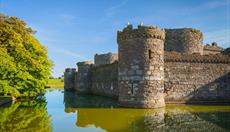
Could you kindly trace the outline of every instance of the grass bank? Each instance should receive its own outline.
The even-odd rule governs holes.
[[[46,87],[49,88],[64,88],[64,83],[63,79],[49,79],[48,83]]]

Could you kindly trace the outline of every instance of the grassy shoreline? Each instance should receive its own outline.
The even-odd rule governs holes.
[[[64,88],[64,81],[61,79],[49,79],[48,84],[47,83],[46,88]]]

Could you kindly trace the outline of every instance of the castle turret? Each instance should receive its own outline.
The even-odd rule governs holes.
[[[165,50],[168,51],[173,51],[185,53],[189,54],[198,53],[202,55],[203,53],[203,36],[202,32],[196,29],[190,28],[182,28],[180,29],[165,29],[165,35],[166,33],[165,42]]]
[[[90,69],[93,63],[89,61],[85,61],[83,62],[78,62],[77,64],[78,68],[78,72],[77,74],[75,88],[78,93],[80,93],[85,94],[90,93],[90,88],[91,84],[90,77]]]
[[[119,83],[118,81],[119,91],[119,103],[123,106],[129,107],[148,108],[154,108],[161,107],[165,106],[164,97],[163,90],[164,92],[164,47],[165,31],[158,27],[148,26],[144,26],[140,25],[137,29],[133,29],[131,24],[122,30],[124,31],[118,31],[117,42],[118,40],[119,59],[118,70],[119,74],[118,77]]]
[[[64,74],[64,89],[67,90],[74,90],[75,80],[76,69],[74,68],[66,68]]]
[[[103,65],[107,64],[111,64],[115,62],[116,61],[118,61],[118,54],[109,52],[110,53],[104,54],[95,54],[94,59],[95,66]]]

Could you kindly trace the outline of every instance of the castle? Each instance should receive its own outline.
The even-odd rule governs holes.
[[[147,26],[139,25],[136,29],[131,25],[129,25],[121,31],[117,31],[118,54],[108,53],[109,54],[94,55],[94,63],[87,61],[77,63],[78,71],[74,68],[67,68],[64,73],[64,90],[75,91],[80,94],[92,94],[110,97],[118,99],[120,105],[127,107],[146,108],[154,108],[163,107],[167,103],[230,103],[230,57],[229,48],[225,50],[217,45],[217,43],[212,43],[212,45],[203,45],[203,35],[201,31],[192,28],[170,29],[163,29],[153,26]]]

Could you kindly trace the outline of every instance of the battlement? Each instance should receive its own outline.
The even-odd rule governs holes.
[[[141,38],[154,38],[162,40],[166,39],[165,38],[165,33],[164,29],[159,28],[161,27],[153,26],[145,26],[139,25],[137,29],[134,29],[132,25],[129,25],[121,31],[118,31],[117,34],[117,40],[119,44],[119,41],[122,41],[130,39]]]
[[[66,67],[65,72],[76,72],[76,68],[67,68]]]
[[[211,54],[207,55],[193,54],[189,54],[174,52],[165,52],[164,55],[164,61],[167,62],[184,62],[201,63],[221,63],[230,64],[230,57],[226,55],[220,54]]]
[[[219,46],[218,45],[216,42],[214,42],[210,45],[211,44],[206,44],[203,49],[204,50],[204,54],[218,54],[222,52],[223,51],[225,50],[221,47]]]
[[[90,65],[95,64],[93,62],[89,61],[84,61],[82,62],[78,62],[77,64],[78,68],[80,66]]]

